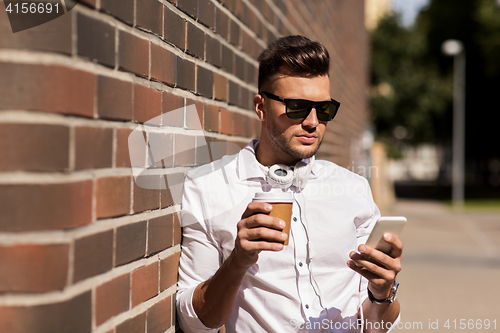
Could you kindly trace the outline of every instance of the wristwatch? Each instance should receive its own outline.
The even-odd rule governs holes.
[[[390,293],[389,297],[383,300],[379,300],[375,298],[374,297],[370,290],[367,288],[368,293],[368,297],[371,303],[380,304],[388,304],[393,303],[396,298],[397,291],[399,286],[399,284],[397,280],[395,280]]]

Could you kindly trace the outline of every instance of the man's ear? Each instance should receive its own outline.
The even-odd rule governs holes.
[[[256,94],[253,101],[254,103],[254,108],[257,115],[260,120],[263,121],[265,120],[265,112],[263,104],[263,99],[261,95],[260,94]]]

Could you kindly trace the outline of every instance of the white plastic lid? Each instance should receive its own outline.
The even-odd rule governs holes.
[[[293,194],[289,192],[284,192],[280,191],[278,192],[264,192],[256,193],[254,198],[253,201],[261,202],[278,203],[293,203],[294,199],[293,198]]]

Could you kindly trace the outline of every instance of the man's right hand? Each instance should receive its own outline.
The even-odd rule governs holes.
[[[271,204],[262,202],[251,202],[248,206],[237,226],[238,230],[233,253],[235,259],[234,263],[240,265],[242,269],[247,269],[257,262],[258,256],[261,250],[272,251],[281,251],[283,248],[283,243],[286,239],[287,235],[281,231],[285,226],[285,222],[277,217],[268,216],[273,208]]]
[[[193,307],[199,318],[207,327],[217,328],[223,325],[231,315],[237,296],[240,287],[247,270],[257,262],[258,256],[261,250],[274,251],[281,251],[287,236],[282,231],[286,223],[278,218],[269,216],[273,206],[268,203],[258,202],[251,202],[248,206],[237,226],[238,230],[234,249],[232,253],[212,277],[206,281],[199,284],[193,293]]]

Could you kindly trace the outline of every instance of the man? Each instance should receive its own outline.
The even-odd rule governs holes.
[[[182,207],[183,240],[179,274],[177,302],[179,321],[184,332],[216,332],[224,324],[228,332],[359,332],[385,332],[399,316],[399,303],[394,298],[395,278],[401,267],[402,243],[397,237],[385,234],[385,240],[393,246],[389,255],[363,245],[380,213],[373,201],[368,183],[365,179],[327,161],[314,161],[314,156],[321,144],[327,123],[335,116],[339,103],[330,98],[329,52],[320,44],[301,36],[288,36],[273,42],[259,57],[259,93],[254,98],[255,111],[262,123],[260,140],[253,140],[240,153],[189,172],[186,177]],[[282,231],[285,222],[268,215],[273,207],[266,203],[251,201],[256,192],[277,191],[293,192],[294,202],[289,244],[285,249],[282,243],[287,237]],[[268,178],[269,166],[283,164],[301,169],[290,185],[276,187]]]

